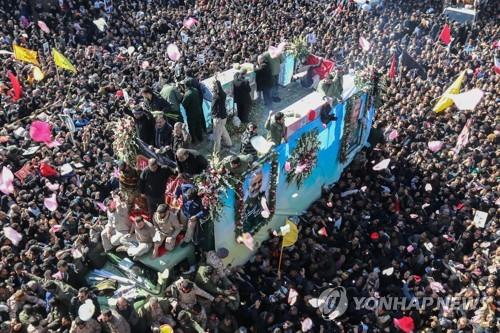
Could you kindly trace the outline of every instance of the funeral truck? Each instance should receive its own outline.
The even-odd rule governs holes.
[[[179,246],[164,254],[154,259],[150,253],[140,257],[137,261],[133,261],[124,253],[107,253],[107,263],[101,268],[92,270],[86,275],[85,280],[97,296],[101,309],[106,309],[115,306],[116,300],[120,297],[124,297],[132,303],[136,309],[141,308],[150,296],[154,296],[161,297],[165,295],[165,290],[170,284],[180,274],[176,269],[186,261],[188,266],[194,264],[195,260],[195,250],[192,244],[183,247]]]

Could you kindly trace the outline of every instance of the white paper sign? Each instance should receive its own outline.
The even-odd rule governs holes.
[[[338,218],[336,221],[335,219],[334,227],[336,230],[340,230],[342,223],[342,217]]]
[[[285,224],[285,225],[280,227],[280,231],[282,236],[283,236],[289,233],[290,231],[290,226],[289,224]]]
[[[182,43],[187,44],[189,40],[189,36],[186,33],[182,32],[179,34],[181,35],[181,39]]]
[[[64,123],[70,132],[74,132],[76,131],[76,127],[71,117],[67,114],[59,114],[58,116]]]
[[[474,223],[476,227],[480,228],[484,228],[487,220],[488,214],[488,213],[482,211],[476,210],[474,217]]]
[[[307,43],[310,44],[315,44],[316,42],[316,37],[314,33],[308,33],[306,36]]]
[[[197,56],[197,60],[200,65],[204,65],[205,63],[205,55],[203,54],[198,54]]]

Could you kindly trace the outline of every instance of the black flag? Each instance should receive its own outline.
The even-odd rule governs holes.
[[[427,73],[424,67],[421,65],[409,55],[406,51],[402,50],[399,59],[400,66],[403,66],[407,68],[407,70],[416,69],[418,74],[422,79],[426,80],[427,78]]]

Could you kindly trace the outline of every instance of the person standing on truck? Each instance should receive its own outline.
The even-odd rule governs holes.
[[[139,182],[139,193],[146,198],[149,216],[153,215],[159,205],[165,201],[165,191],[167,182],[170,177],[174,175],[173,170],[166,166],[159,166],[157,161],[154,157],[148,160],[148,167],[142,171]]]

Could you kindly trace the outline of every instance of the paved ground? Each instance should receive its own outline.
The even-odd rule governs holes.
[[[278,103],[274,103],[273,107],[273,111],[279,111],[294,103],[302,98],[312,92],[312,90],[302,88],[298,82],[294,82],[286,87],[279,87],[279,95],[282,100]],[[259,99],[260,100],[255,101],[250,114],[250,120],[254,122],[258,125],[258,132],[265,136],[266,132],[264,125],[268,115],[264,108],[263,101]],[[227,127],[234,145],[229,149],[223,149],[221,153],[221,158],[231,154],[235,154],[239,152],[240,146],[240,137],[245,128],[244,123],[238,129],[233,126],[231,121],[228,121]],[[202,144],[193,147],[206,156],[211,156],[213,141],[212,143],[210,135],[210,140],[207,140]]]

